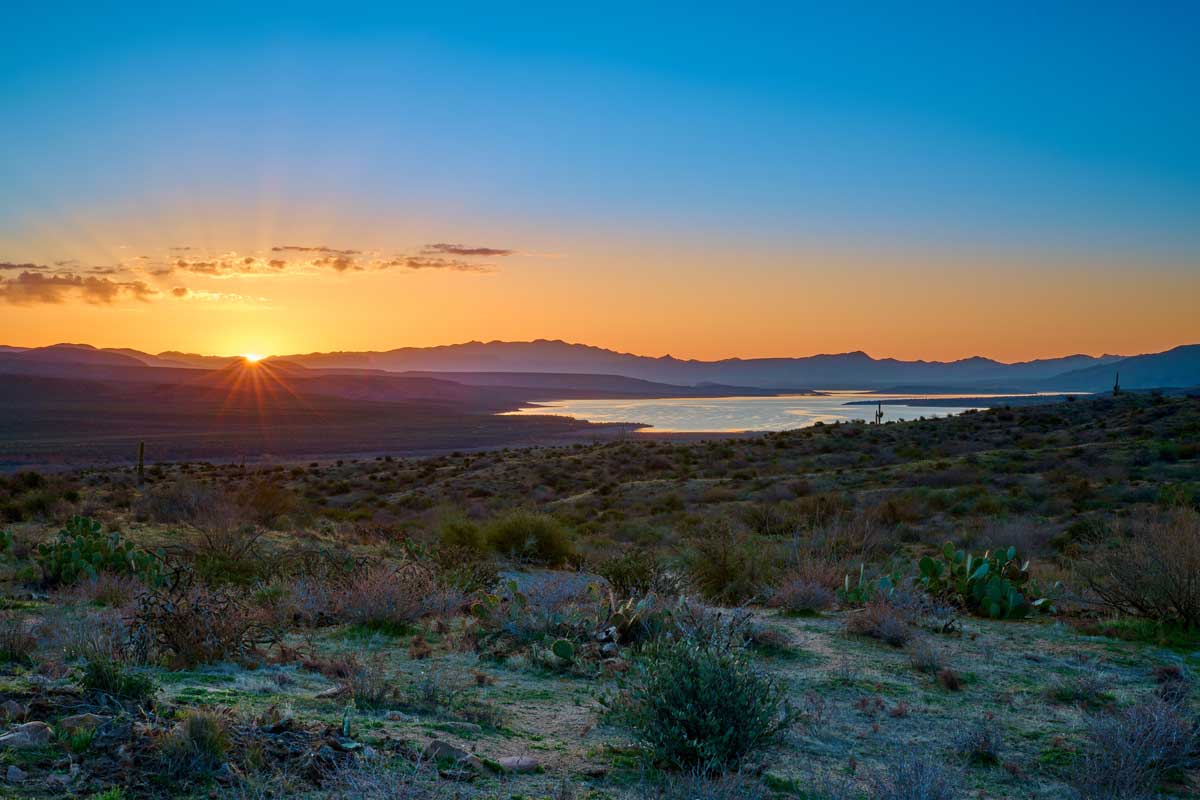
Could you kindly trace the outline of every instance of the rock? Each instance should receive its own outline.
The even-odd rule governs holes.
[[[497,759],[496,763],[500,765],[505,771],[519,773],[530,773],[539,771],[541,767],[537,760],[528,756],[510,756]]]
[[[477,771],[481,771],[485,768],[483,762],[476,756],[448,742],[438,739],[432,739],[423,751],[423,757],[429,759],[440,762],[452,762],[458,766],[468,766]]]
[[[609,674],[621,673],[626,672],[629,668],[628,663],[618,658],[610,658],[602,661],[601,665],[604,671]]]
[[[0,720],[5,721],[17,721],[22,720],[29,714],[29,709],[25,706],[18,702],[10,699],[0,705]]]
[[[613,642],[607,642],[600,649],[601,656],[605,658],[615,658],[619,653],[619,648],[617,644]]]
[[[10,765],[7,770],[6,775],[6,781],[10,783],[18,783],[23,781],[27,778],[27,773],[15,765]]]
[[[48,744],[51,738],[52,730],[50,726],[44,722],[36,721],[19,725],[11,731],[0,736],[0,748],[12,748],[17,749],[37,747]]]
[[[584,770],[584,774],[588,777],[595,778],[604,778],[608,773],[608,768],[603,765],[591,765]]]
[[[109,718],[90,713],[86,713],[61,718],[57,724],[61,731],[69,735],[73,735],[81,732],[94,731],[108,720]]]

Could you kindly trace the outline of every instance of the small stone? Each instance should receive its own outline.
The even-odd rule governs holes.
[[[50,726],[44,722],[38,721],[33,721],[18,726],[11,731],[0,736],[0,748],[12,748],[17,749],[37,747],[48,744],[51,738],[52,730]]]
[[[527,756],[510,756],[497,759],[497,763],[508,772],[523,773],[531,773],[540,770],[540,765],[535,758]]]
[[[438,739],[432,739],[422,753],[425,758],[441,762],[452,762],[456,765],[466,765],[477,771],[483,771],[485,765],[478,757],[448,742]]]
[[[15,765],[10,765],[7,770],[6,775],[6,781],[10,783],[18,783],[23,781],[27,778],[27,773]]]
[[[603,658],[615,658],[619,653],[619,648],[615,642],[609,642],[602,645],[600,652]]]
[[[58,723],[60,730],[69,735],[73,735],[82,732],[93,731],[106,722],[108,718],[90,713],[85,713],[62,718]]]
[[[15,700],[10,699],[0,705],[0,720],[7,721],[18,721],[24,719],[28,714],[28,708]]]
[[[601,664],[604,671],[609,674],[620,673],[626,672],[629,668],[628,663],[618,658],[610,658],[602,661]]]

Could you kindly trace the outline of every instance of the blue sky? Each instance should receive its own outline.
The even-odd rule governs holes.
[[[696,259],[698,252],[750,253],[749,262],[793,249],[886,251],[1020,261],[1084,260],[1096,271],[1146,269],[1188,274],[1200,264],[1200,5],[879,3],[839,9],[829,4],[626,5],[388,4],[204,4],[188,12],[153,4],[86,4],[9,10],[0,62],[0,184],[0,260],[39,259],[113,249],[106,231],[159,227],[158,242],[196,233],[188,220],[203,214],[213,248],[244,248],[246,218],[276,230],[300,219],[330,236],[383,247],[396,229],[405,236],[504,235],[553,252],[595,251],[608,240]]]

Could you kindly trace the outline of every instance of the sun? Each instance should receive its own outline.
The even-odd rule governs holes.
[[[241,355],[247,362],[254,363],[261,361],[265,357],[263,354],[246,352]]]

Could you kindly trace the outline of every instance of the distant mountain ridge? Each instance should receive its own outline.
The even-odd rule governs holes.
[[[408,347],[384,351],[312,353],[272,357],[270,361],[320,371],[405,374],[477,385],[537,386],[543,389],[634,389],[637,381],[648,382],[664,389],[711,386],[725,394],[737,387],[779,391],[822,389],[886,389],[903,385],[910,393],[929,386],[948,391],[1001,387],[1031,391],[1103,391],[1110,388],[1119,371],[1122,386],[1130,389],[1164,387],[1187,388],[1200,385],[1200,345],[1183,345],[1164,352],[1129,357],[1074,355],[1009,364],[980,356],[947,362],[874,358],[862,351],[791,358],[727,359],[708,361],[634,355],[588,345],[545,339],[526,342],[473,342],[424,348]],[[0,347],[0,371],[43,374],[77,364],[81,369],[167,367],[179,369],[220,369],[238,361],[237,357],[206,356],[169,351],[153,355],[130,349],[100,349],[78,344],[62,344],[39,348]]]
[[[727,359],[707,361],[641,356],[556,340],[537,340],[530,342],[478,342],[423,348],[401,348],[380,352],[341,352],[288,355],[287,360],[318,368],[368,368],[404,372],[539,372],[609,374],[674,385],[697,386],[706,383],[782,390],[805,389],[885,388],[898,383],[957,386],[1004,382],[1029,385],[1070,371],[1119,361],[1121,357],[1076,355],[1009,364],[978,356],[951,362],[874,359],[863,351],[792,358]]]

